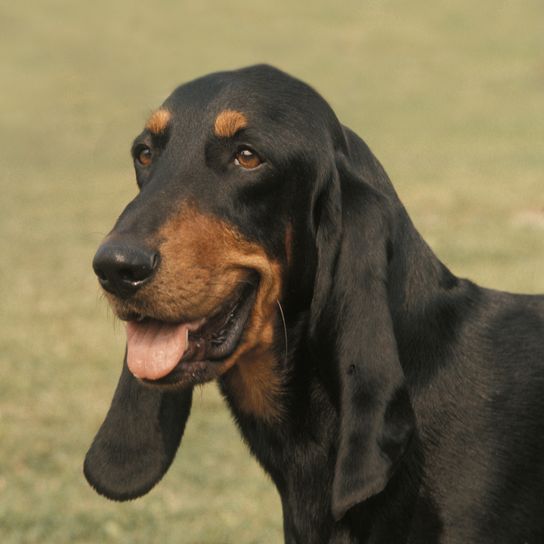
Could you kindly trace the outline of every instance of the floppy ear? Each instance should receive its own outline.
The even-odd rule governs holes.
[[[192,389],[165,391],[146,386],[134,377],[127,368],[126,355],[121,375],[109,411],[86,456],[84,464],[84,474],[91,486],[99,493],[110,499],[121,501],[133,499],[145,494],[161,479],[168,469],[177,451],[190,412],[192,397]]]
[[[327,377],[336,385],[340,418],[337,456],[332,491],[332,513],[336,520],[341,519],[350,508],[383,490],[405,451],[414,427],[414,417],[399,360],[388,299],[388,250],[392,245],[396,198],[393,189],[389,195],[378,189],[383,179],[372,185],[352,171],[348,159],[341,157],[318,201],[317,228],[317,272],[311,311],[311,334],[317,345],[321,342],[321,353],[326,354],[327,364],[332,359],[334,364]],[[380,176],[383,171],[375,170]]]

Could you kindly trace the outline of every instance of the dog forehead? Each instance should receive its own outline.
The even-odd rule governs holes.
[[[190,81],[179,86],[173,91],[168,100],[176,105],[198,107],[227,99],[259,105],[267,100],[276,101],[278,93],[284,93],[289,90],[296,94],[302,87],[310,89],[306,84],[274,68],[267,66],[253,66],[245,69],[212,73]],[[258,103],[254,104],[256,99]]]
[[[310,120],[330,121],[332,111],[326,102],[315,90],[305,83],[275,68],[265,65],[258,65],[239,70],[213,73],[188,82],[176,88],[166,100],[163,105],[183,127],[194,126],[193,121],[201,127],[214,127],[216,117],[223,111],[239,112],[256,124],[267,123],[267,127],[287,128],[300,127]]]

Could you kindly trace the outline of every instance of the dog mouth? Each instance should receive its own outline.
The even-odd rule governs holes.
[[[127,365],[132,374],[147,383],[161,385],[192,385],[205,382],[218,377],[223,362],[233,354],[242,341],[256,297],[256,285],[248,284],[237,290],[211,316],[192,321],[165,321],[141,314],[133,313],[125,317],[127,338]]]

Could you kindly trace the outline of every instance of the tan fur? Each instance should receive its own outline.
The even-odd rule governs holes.
[[[250,352],[243,358],[225,375],[225,380],[234,401],[242,412],[250,414],[268,422],[276,422],[282,420],[282,394],[283,390],[282,375],[274,356],[270,351],[263,350],[260,352],[257,350]]]
[[[162,108],[155,111],[149,118],[145,126],[148,130],[154,134],[159,134],[163,133],[166,129],[171,119],[171,114],[167,109]]]
[[[274,335],[274,322],[278,309],[277,302],[280,296],[281,284],[280,268],[278,264],[267,260],[268,264],[265,276],[261,275],[261,282],[254,309],[249,325],[246,329],[245,341],[238,349],[227,363],[232,369],[226,377],[228,386],[233,393],[232,397],[242,411],[249,413],[268,421],[281,420],[282,412],[281,394],[282,390],[282,375],[273,349]]]
[[[219,113],[215,120],[214,127],[214,131],[215,135],[222,138],[226,138],[234,136],[239,131],[247,127],[248,122],[246,116],[241,112],[234,110],[228,110],[228,109]]]
[[[152,281],[139,290],[130,302],[130,307],[112,296],[108,296],[117,313],[121,316],[132,310],[164,320],[180,321],[192,321],[209,316],[223,307],[238,287],[248,280],[248,269],[259,273],[259,287],[252,313],[246,326],[244,339],[230,357],[222,363],[220,370],[221,375],[232,369],[227,380],[229,386],[236,392],[235,397],[241,410],[266,420],[274,420],[282,416],[277,396],[281,390],[281,377],[275,369],[276,363],[272,348],[274,340],[274,323],[278,315],[277,301],[281,293],[281,271],[278,263],[269,259],[260,245],[246,240],[231,226],[217,218],[200,213],[195,206],[184,205],[178,215],[169,221],[160,229],[156,240],[150,241],[152,245],[160,248],[161,260],[158,271]]]

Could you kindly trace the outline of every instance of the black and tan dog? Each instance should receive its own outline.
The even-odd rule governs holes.
[[[257,66],[237,71],[212,74],[179,87],[150,119],[131,147],[140,193],[126,208],[95,256],[94,269],[116,314],[127,323],[127,354],[120,381],[107,416],[87,455],[84,475],[98,492],[117,501],[131,499],[148,492],[167,470],[178,447],[190,409],[193,385],[216,379],[252,452],[276,484],[282,503],[286,543],[543,543],[544,535],[544,298],[491,291],[454,276],[435,256],[413,226],[382,167],[361,139],[340,123],[325,101],[305,84],[271,67]]]

